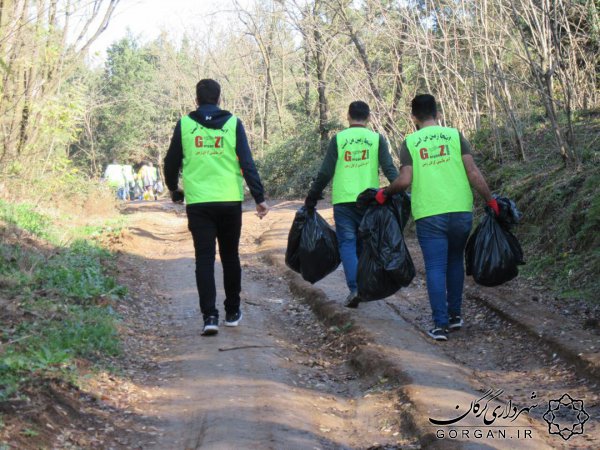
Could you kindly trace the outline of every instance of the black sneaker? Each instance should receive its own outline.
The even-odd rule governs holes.
[[[232,313],[226,313],[226,317],[225,320],[224,325],[228,327],[237,327],[242,318],[242,314],[240,310],[236,311],[238,312]]]
[[[216,335],[218,332],[218,317],[212,316],[210,316],[204,320],[204,325],[202,333],[203,337],[204,336]]]
[[[461,316],[456,315],[458,316],[450,316],[449,320],[449,324],[448,327],[450,331],[453,331],[460,330],[463,324],[463,321],[461,317]]]
[[[357,308],[360,302],[361,302],[361,298],[360,297],[356,291],[352,291],[347,297],[345,303],[345,307],[352,308]]]
[[[437,327],[428,331],[427,334],[435,340],[438,341],[447,341],[448,339],[448,329],[446,328],[441,328]]]

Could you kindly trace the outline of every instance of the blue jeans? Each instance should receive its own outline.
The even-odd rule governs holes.
[[[458,212],[437,215],[423,218],[416,221],[416,228],[418,240],[421,247],[425,263],[427,287],[434,322],[436,327],[447,327],[449,316],[456,316],[461,314],[461,309],[464,278],[464,250],[472,225],[472,212]]]
[[[348,288],[352,292],[357,290],[357,281],[356,283],[358,259],[360,253],[360,244],[358,241],[358,229],[363,217],[363,213],[353,204],[337,204],[333,206],[336,231],[341,258]]]
[[[122,187],[119,187],[117,190],[117,198],[120,200],[127,200],[127,192],[126,188]]]

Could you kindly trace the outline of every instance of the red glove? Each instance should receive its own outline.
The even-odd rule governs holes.
[[[382,188],[377,191],[375,198],[375,200],[381,205],[382,205],[386,202],[387,198],[386,194],[385,193],[385,189]]]
[[[500,214],[499,206],[496,200],[497,199],[492,199],[488,201],[487,204],[494,212],[496,216],[499,216]]]

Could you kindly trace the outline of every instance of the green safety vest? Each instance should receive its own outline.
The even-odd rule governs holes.
[[[413,163],[412,195],[411,200],[412,213],[415,220],[425,217],[452,212],[472,212],[473,196],[462,159],[461,148],[459,133],[457,129],[438,126],[428,126],[406,137],[407,148],[411,155]]]
[[[181,120],[181,127],[183,154],[183,167],[182,171],[185,197],[186,204],[218,202],[243,201],[244,195],[242,173],[236,152],[236,139],[237,117],[233,116],[227,121],[221,129],[213,129],[205,127],[188,116],[184,116]]]
[[[363,127],[351,127],[337,134],[336,138],[338,155],[333,181],[332,192],[332,204],[356,202],[358,195],[368,188],[379,188],[379,175],[378,170],[379,164],[378,155],[380,134]]]
[[[117,164],[111,164],[107,166],[105,173],[105,177],[107,181],[109,186],[116,188],[122,187],[125,183],[125,178],[122,166]]]

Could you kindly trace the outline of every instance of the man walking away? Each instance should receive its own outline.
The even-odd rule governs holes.
[[[356,101],[349,104],[348,115],[349,127],[334,136],[331,140],[324,160],[317,176],[310,189],[305,201],[306,209],[314,209],[322,196],[322,192],[333,177],[332,198],[337,237],[346,280],[350,292],[346,299],[345,306],[356,309],[361,300],[357,291],[357,269],[360,246],[358,239],[358,229],[364,213],[355,206],[358,195],[368,188],[379,188],[379,165],[389,181],[393,181],[398,175],[389,152],[387,141],[382,135],[371,130],[366,127],[370,117],[370,108],[365,102]]]
[[[126,182],[122,167],[119,163],[118,165],[115,159],[111,164],[107,165],[103,178],[112,189],[114,189],[116,197],[120,200],[126,200],[125,192],[125,188]]]
[[[132,166],[128,164],[122,166],[123,174],[125,179],[126,187],[125,186],[127,200],[133,200],[135,195],[134,193],[135,181],[135,177]]]
[[[225,326],[237,326],[242,318],[240,307],[241,271],[239,256],[239,244],[242,221],[242,203],[244,196],[242,176],[244,178],[256,203],[257,215],[262,219],[268,212],[268,207],[264,199],[264,190],[254,163],[242,122],[229,112],[219,108],[221,87],[217,82],[211,79],[203,79],[196,85],[197,110],[183,117],[176,125],[169,149],[164,160],[165,181],[174,202],[182,202],[185,198],[189,229],[193,237],[196,261],[196,280],[204,322],[202,335],[215,335],[218,331],[219,313],[216,307],[216,292],[214,276],[215,250],[215,239],[218,240],[223,273],[225,293]],[[182,167],[184,192],[178,189],[179,172]]]
[[[158,168],[154,166],[152,162],[148,162],[148,169],[152,183],[151,189],[150,191],[155,201],[158,199],[157,192],[157,183],[159,180]]]
[[[153,186],[154,186],[156,173],[152,163],[150,162],[144,162],[140,170],[139,175],[142,181],[144,190],[143,197],[144,200],[149,200],[154,197]]]
[[[431,94],[417,95],[412,101],[412,118],[418,131],[407,136],[401,147],[401,165],[400,176],[386,189],[379,190],[377,197],[380,203],[385,202],[385,197],[407,189],[412,183],[412,213],[416,223],[417,236],[425,262],[427,286],[434,326],[428,333],[436,341],[447,341],[449,330],[459,330],[463,324],[461,311],[464,277],[464,248],[471,229],[473,198],[471,186],[483,197],[489,207],[498,215],[498,204],[491,194],[487,184],[473,159],[470,144],[457,129],[438,126],[436,100]]]
[[[135,173],[135,198],[140,201],[143,200],[144,188],[143,184],[144,184],[142,177],[141,168]],[[143,167],[143,162],[142,165]]]
[[[164,189],[162,181],[158,167],[154,167],[154,178],[155,180],[153,188],[154,194],[154,199],[157,200],[159,195],[163,193]]]

